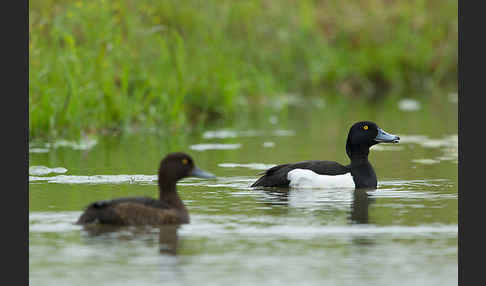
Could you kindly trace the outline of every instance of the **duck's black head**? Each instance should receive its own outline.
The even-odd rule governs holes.
[[[346,146],[346,152],[350,158],[357,157],[367,156],[369,153],[369,148],[374,145],[380,143],[399,143],[400,137],[386,132],[380,128],[378,126],[376,123],[368,121],[362,121],[354,124],[350,129],[348,135]]]
[[[179,180],[183,178],[193,176],[193,177],[208,178],[216,178],[213,174],[204,171],[198,168],[194,163],[193,159],[188,155],[184,153],[179,152],[169,154],[162,160],[160,164],[158,177],[159,185],[164,184],[175,184]]]

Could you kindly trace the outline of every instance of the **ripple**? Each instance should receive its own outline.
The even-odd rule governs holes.
[[[430,192],[431,191],[425,192],[408,191],[397,189],[380,189],[379,191],[371,193],[367,193],[371,196],[369,197],[378,198],[392,198],[415,199],[455,199],[459,198],[457,194],[449,194]]]
[[[191,144],[190,149],[198,151],[215,150],[230,150],[239,149],[241,146],[241,144],[218,144],[212,143],[214,144],[200,144],[192,145]]]
[[[58,175],[60,176],[45,177],[41,177],[29,176],[29,182],[34,181],[43,181],[49,183],[74,184],[105,184],[110,183],[114,184],[123,183],[147,183],[157,181],[157,175],[101,175],[87,176],[65,175]]]
[[[429,159],[423,158],[425,159],[415,159],[411,161],[413,162],[421,164],[436,164],[440,162],[440,160]]]
[[[54,148],[63,147],[67,147],[71,148],[75,150],[88,150],[92,148],[97,144],[97,140],[88,138],[87,139],[83,139],[78,142],[65,140],[59,140],[55,142],[54,142],[53,146]]]
[[[263,147],[267,148],[271,148],[275,146],[275,143],[273,142],[264,142],[263,145]]]
[[[81,212],[33,212],[29,214],[29,232],[69,232],[80,228],[81,227],[73,224],[77,219]]]
[[[185,186],[198,186],[213,187],[220,188],[220,187],[236,189],[245,190],[249,190],[253,189],[249,186],[254,182],[254,178],[248,177],[218,177],[214,180],[206,181],[200,181],[200,179],[192,178],[188,178],[183,181],[178,183],[178,185]]]
[[[409,226],[401,226],[397,225],[383,226],[365,224],[349,225],[302,224],[302,218],[296,217],[255,216],[237,215],[191,214],[191,224],[184,224],[180,229],[180,234],[195,237],[230,237],[237,235],[260,239],[264,237],[274,241],[277,237],[282,238],[300,239],[317,238],[324,236],[384,235],[403,238],[410,237],[432,237],[437,234],[457,236],[459,227],[455,224],[440,224]],[[75,230],[80,230],[84,227],[74,224],[82,211],[66,211],[64,212],[29,212],[29,232],[69,232]],[[130,228],[126,228],[119,233],[124,234]]]
[[[393,146],[379,145],[375,145],[371,147],[372,150],[383,151],[400,151],[404,149],[404,147],[400,146]]]
[[[420,109],[421,108],[421,104],[417,100],[411,99],[403,99],[398,102],[398,107],[400,110],[407,111],[416,111]]]
[[[252,169],[257,170],[266,170],[275,166],[274,164],[253,163],[242,164],[234,163],[233,163],[221,163],[217,166],[228,168],[235,168],[240,167]]]
[[[220,138],[220,139],[227,138],[235,138],[238,136],[238,132],[230,130],[221,130],[217,131],[208,131],[204,132],[202,137],[205,139]]]
[[[276,130],[271,134],[278,136],[294,136],[295,134],[295,132],[294,131],[286,130]]]
[[[419,144],[429,139],[429,137],[424,135],[410,134],[401,134],[400,137],[400,144],[412,143],[416,143]]]
[[[202,136],[205,139],[216,139],[214,138],[221,139],[231,138],[246,137],[254,137],[271,135],[276,136],[294,136],[296,132],[289,130],[284,130],[278,129],[280,130],[265,131],[249,130],[241,131],[229,130],[226,129],[222,130],[205,131]]]
[[[458,193],[445,193],[430,190],[430,187],[442,187],[447,186],[450,180],[444,179],[435,179],[433,180],[411,180],[405,181],[401,180],[391,181],[380,181],[378,190],[367,192],[371,197],[378,198],[393,198],[416,199],[429,199],[433,200],[440,199],[458,199]]]
[[[138,174],[130,175],[122,174],[120,175],[95,175],[91,176],[73,175],[62,175],[46,177],[29,176],[29,182],[41,182],[67,184],[104,184],[135,183],[152,183],[157,182],[158,178],[157,175],[146,175]],[[248,177],[218,177],[215,179],[208,180],[199,178],[189,177],[183,180],[178,182],[178,185],[187,186],[225,187],[239,189],[252,189],[248,186],[254,181],[254,178]]]
[[[64,147],[71,148],[75,150],[88,150],[93,148],[98,143],[96,139],[90,138],[85,138],[78,141],[72,141],[61,139],[51,143],[48,142],[46,143],[33,142],[29,143],[29,153],[47,153],[52,148],[56,149],[57,148]]]
[[[212,215],[209,221],[203,216],[196,215],[191,218],[195,222],[188,225],[181,229],[181,234],[204,237],[221,236],[233,236],[237,235],[260,239],[265,238],[273,241],[277,238],[296,239],[302,239],[319,238],[333,236],[338,237],[343,236],[347,237],[352,236],[367,236],[383,235],[401,238],[430,237],[436,238],[435,235],[440,234],[455,237],[458,233],[458,225],[430,225],[408,226],[395,226],[357,225],[342,226],[330,225],[301,225],[301,219],[289,220],[288,218],[281,222],[271,220],[253,219],[245,217],[231,217],[219,216],[215,219]],[[238,227],[234,227],[235,219],[239,220]],[[272,222],[275,225],[267,225]]]
[[[49,151],[49,149],[45,148],[29,148],[29,153],[48,153]]]
[[[52,173],[66,173],[68,170],[66,168],[60,167],[53,168],[49,168],[45,166],[31,166],[29,169],[29,175],[37,175],[35,176],[46,175]]]
[[[432,139],[427,136],[423,135],[411,135],[400,135],[400,143],[403,144],[412,143],[421,145],[422,147],[429,148],[455,147],[456,149],[458,146],[458,134],[447,135],[441,138]]]
[[[454,103],[458,103],[458,93],[450,93],[448,96],[448,98],[449,102]]]
[[[424,148],[433,148],[440,149],[443,155],[433,158],[422,158],[411,160],[416,163],[423,164],[433,164],[438,163],[442,161],[451,161],[458,164],[458,134],[451,134],[453,135],[448,135],[441,138],[437,138],[433,139],[423,135],[401,135],[400,144],[417,144]]]

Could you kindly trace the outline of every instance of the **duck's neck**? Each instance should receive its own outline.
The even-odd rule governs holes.
[[[371,164],[368,160],[368,153],[364,154],[362,153],[360,154],[352,154],[350,157],[351,163],[348,167],[350,168],[356,188],[376,188],[377,184],[377,180],[375,172]]]
[[[160,201],[167,203],[171,206],[175,207],[177,209],[185,210],[185,206],[183,202],[179,196],[176,189],[176,183],[159,183],[159,197]]]

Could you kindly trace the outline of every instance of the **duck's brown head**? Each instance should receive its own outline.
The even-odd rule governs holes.
[[[177,181],[186,177],[212,178],[216,177],[212,174],[202,170],[196,166],[192,158],[188,155],[181,152],[169,153],[162,161],[161,161],[158,174],[159,184],[165,184],[176,183]]]

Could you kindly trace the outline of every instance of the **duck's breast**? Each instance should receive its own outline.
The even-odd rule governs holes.
[[[290,182],[288,187],[295,188],[354,188],[355,186],[353,178],[350,172],[342,175],[321,175],[316,173],[311,170],[305,169],[293,169],[287,173],[287,178]]]

